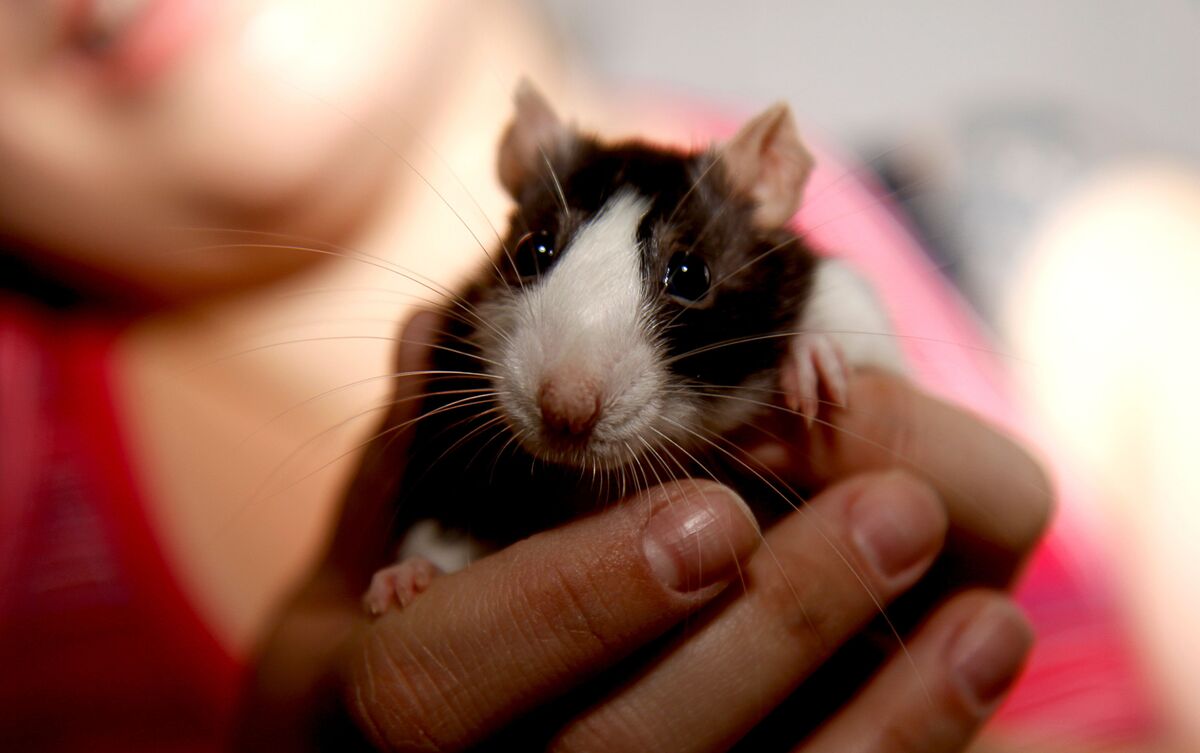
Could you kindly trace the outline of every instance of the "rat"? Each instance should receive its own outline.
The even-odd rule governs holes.
[[[443,311],[443,329],[432,346],[432,363],[392,521],[399,551],[398,561],[375,572],[363,603],[372,615],[410,603],[436,577],[531,534],[617,501],[640,487],[738,465],[720,438],[775,408],[796,412],[811,426],[826,400],[845,405],[850,368],[867,365],[903,370],[893,338],[851,336],[889,331],[889,323],[871,289],[843,263],[816,255],[788,224],[797,210],[813,163],[786,104],[775,104],[747,122],[728,142],[700,151],[682,151],[635,140],[606,143],[562,122],[539,91],[523,80],[515,94],[515,115],[502,137],[498,155],[499,180],[516,203],[499,253]]]

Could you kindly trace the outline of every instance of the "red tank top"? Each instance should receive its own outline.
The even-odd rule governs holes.
[[[224,749],[240,675],[238,663],[216,642],[182,593],[157,542],[134,480],[113,408],[108,356],[119,325],[48,311],[22,299],[0,296],[0,751],[208,751]]]

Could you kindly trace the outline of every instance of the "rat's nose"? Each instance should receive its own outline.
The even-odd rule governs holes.
[[[542,384],[538,394],[538,399],[544,425],[549,433],[572,438],[581,438],[591,431],[600,415],[600,401],[599,390],[587,380],[569,377],[563,378],[549,377]]]

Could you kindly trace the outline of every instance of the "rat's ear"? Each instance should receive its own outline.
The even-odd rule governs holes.
[[[527,180],[546,167],[546,162],[569,146],[572,136],[570,129],[561,122],[541,93],[527,79],[521,78],[514,95],[515,113],[502,138],[498,156],[498,172],[501,183],[514,198],[518,197]]]
[[[756,202],[754,220],[760,226],[770,228],[783,226],[797,212],[803,190],[813,166],[813,159],[800,140],[790,109],[785,103],[777,103],[744,125],[732,139],[722,147],[720,154],[727,174],[734,187]]]

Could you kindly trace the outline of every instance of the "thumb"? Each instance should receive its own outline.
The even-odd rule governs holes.
[[[459,750],[472,745],[517,718],[561,696],[659,636],[720,593],[763,539],[748,508],[734,493],[711,482],[686,480],[647,491],[595,515],[525,539],[456,573],[436,579],[416,602],[370,623],[348,665],[348,700],[355,714],[376,743],[389,750]]]

